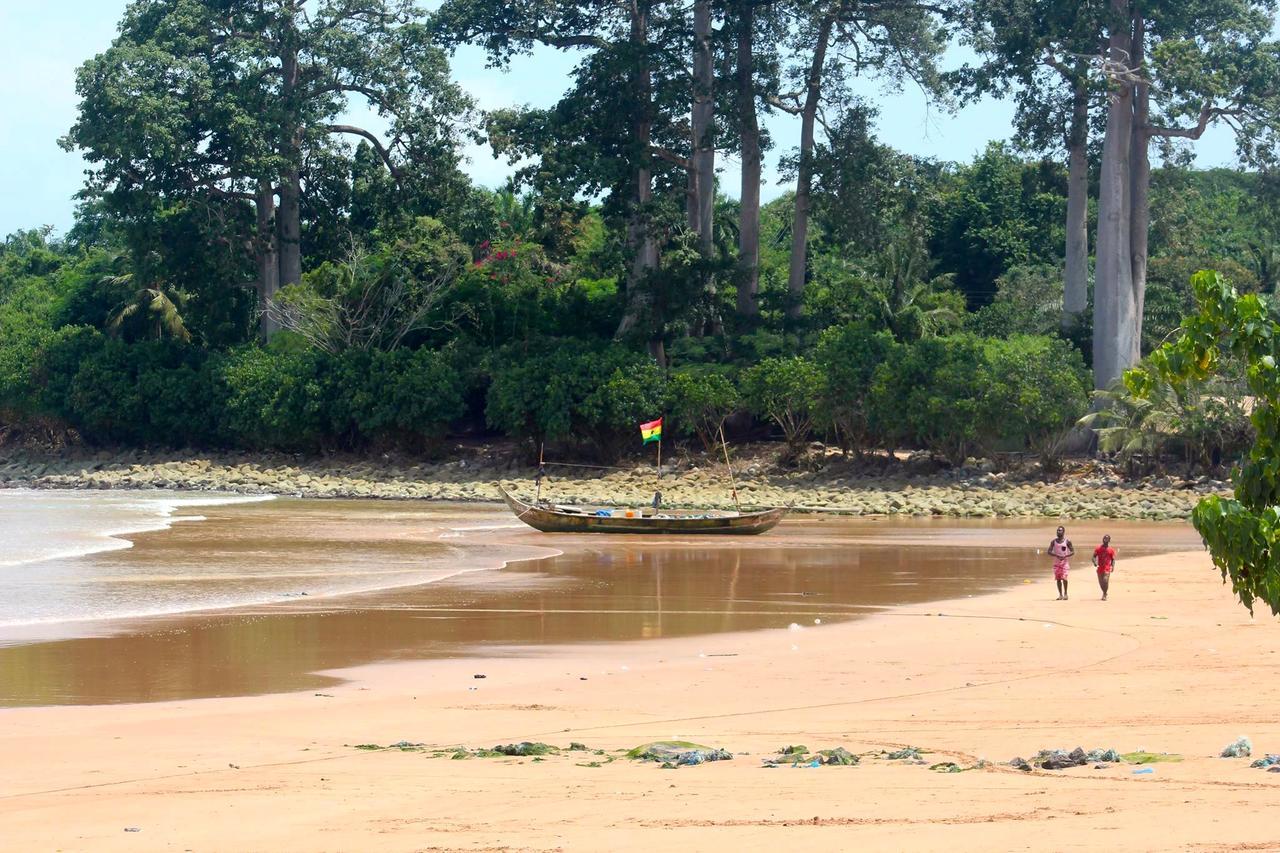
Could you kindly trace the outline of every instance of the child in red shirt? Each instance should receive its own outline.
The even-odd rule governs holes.
[[[1108,596],[1110,576],[1114,568],[1116,555],[1115,549],[1110,547],[1111,536],[1104,535],[1101,545],[1095,549],[1092,561],[1097,570],[1098,581],[1102,592],[1102,600],[1106,601]]]

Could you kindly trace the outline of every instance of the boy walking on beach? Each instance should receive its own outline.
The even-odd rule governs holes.
[[[1106,601],[1108,596],[1110,576],[1114,568],[1116,552],[1110,545],[1111,539],[1110,535],[1104,535],[1101,545],[1095,549],[1092,562],[1097,571],[1098,580],[1102,593],[1102,600]]]
[[[1069,558],[1074,555],[1074,548],[1070,540],[1065,538],[1065,528],[1060,526],[1056,532],[1056,537],[1049,545],[1048,552],[1054,559],[1054,576],[1058,591],[1058,600],[1068,600],[1068,586]]]

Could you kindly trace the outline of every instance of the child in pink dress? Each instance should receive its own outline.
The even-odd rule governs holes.
[[[1060,526],[1056,532],[1056,538],[1052,540],[1048,548],[1049,555],[1054,558],[1054,576],[1058,591],[1058,600],[1068,600],[1068,586],[1069,558],[1074,555],[1074,548],[1070,540],[1065,538],[1065,528]]]

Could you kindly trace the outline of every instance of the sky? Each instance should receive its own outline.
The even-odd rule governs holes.
[[[127,0],[0,0],[0,167],[0,237],[18,230],[48,225],[61,234],[73,224],[74,196],[83,184],[85,163],[77,153],[64,151],[57,143],[74,121],[78,102],[73,85],[77,66],[110,45]],[[914,90],[886,94],[869,81],[858,91],[879,107],[877,134],[881,141],[909,154],[955,161],[968,161],[993,140],[1007,139],[1011,135],[1012,104],[988,99],[951,114],[941,110]],[[506,72],[486,68],[482,52],[463,48],[453,59],[454,76],[483,109],[521,105],[550,106],[564,90],[578,55],[545,48],[532,57],[517,59]],[[777,159],[798,144],[799,118],[778,114],[766,122],[776,144],[767,155],[763,199],[767,201],[786,191],[776,172]],[[476,182],[493,188],[502,185],[512,169],[483,146],[468,147],[466,170]],[[1199,166],[1231,165],[1235,147],[1226,132],[1211,130],[1196,147]],[[720,181],[726,194],[736,197],[739,175],[736,162],[729,157],[719,157]],[[952,49],[946,60],[953,65],[963,62],[961,51]]]

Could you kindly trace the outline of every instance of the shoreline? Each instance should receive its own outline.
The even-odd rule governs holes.
[[[243,603],[0,628],[0,665],[13,679],[0,687],[0,702],[9,707],[194,699],[211,696],[261,695],[329,684],[314,673],[389,659],[483,658],[495,643],[534,656],[567,643],[586,644],[645,637],[711,637],[728,632],[861,618],[887,607],[946,599],[961,591],[976,596],[1038,575],[1033,550],[1042,545],[1042,522],[936,519],[894,520],[798,516],[767,537],[705,539],[554,536],[491,520],[507,518],[501,507],[378,502],[282,501],[222,506],[199,523],[136,536],[135,547],[108,559],[112,578],[162,579],[161,567],[176,560],[206,566],[210,578],[241,577],[238,564],[219,556],[229,547],[249,547],[255,565],[292,566],[337,550],[355,567],[432,552],[445,530],[448,557],[427,557],[425,580],[391,581],[375,588],[325,590],[320,576]],[[1099,536],[1104,529],[1122,537],[1131,556],[1190,546],[1198,541],[1190,527],[1180,523],[1085,522],[1077,528],[1079,536]],[[126,658],[144,669],[136,678],[122,679],[111,663]],[[310,531],[301,544],[288,535],[276,542],[276,531]],[[235,647],[254,650],[233,660],[216,650]],[[847,557],[846,547],[860,548],[859,556]]]
[[[744,510],[787,505],[797,512],[984,518],[1070,517],[1080,519],[1174,520],[1187,518],[1199,499],[1209,494],[1230,494],[1230,484],[1205,477],[1190,479],[1166,475],[1128,482],[1100,462],[1076,463],[1056,482],[1044,482],[1024,474],[997,472],[987,463],[943,471],[907,462],[878,471],[828,453],[815,470],[777,468],[775,448],[752,447],[735,462],[738,490]],[[406,499],[469,502],[501,502],[496,484],[504,483],[522,493],[532,492],[535,468],[517,464],[510,454],[483,447],[459,448],[451,460],[431,462],[382,455],[320,458],[273,454],[69,450],[55,454],[0,449],[0,488],[172,490],[318,498]],[[581,474],[554,467],[543,492],[565,504],[649,505],[656,483],[653,466],[637,466]],[[699,509],[733,509],[730,479],[714,455],[681,451],[664,468],[660,486],[666,506]]]
[[[317,587],[311,578],[299,578],[300,591],[281,588],[231,603],[212,601],[200,604],[183,601],[164,608],[91,615],[64,615],[24,621],[0,622],[0,650],[40,644],[123,638],[150,632],[181,631],[204,621],[296,616],[303,612],[286,609],[290,603],[319,608],[353,606],[410,591],[422,592],[436,584],[478,573],[500,571],[512,564],[556,557],[563,551],[547,543],[463,540],[449,523],[467,524],[473,506],[438,507],[443,517],[427,517],[423,526],[387,520],[381,534],[350,545],[355,563],[369,562],[368,548],[382,546],[413,549],[414,567],[431,575],[387,579],[376,575],[340,575],[349,585],[339,588]],[[175,494],[136,490],[132,493],[155,504],[155,515],[93,534],[91,546],[65,553],[51,553],[12,564],[14,568],[38,563],[106,558],[114,568],[107,579],[128,580],[130,572],[142,573],[148,581],[165,581],[164,576],[153,576],[151,566],[167,561],[174,548],[181,559],[184,546],[216,551],[233,544],[236,532],[269,530],[274,519],[288,521],[303,514],[273,495],[243,495],[221,492]],[[283,546],[263,563],[292,562],[300,555]],[[395,509],[380,503],[363,507],[353,502],[367,516]],[[333,532],[322,529],[316,533],[332,547],[343,543],[333,541]],[[322,526],[330,512],[304,516]],[[464,509],[467,514],[451,519],[449,509]],[[438,547],[447,552],[418,554],[418,550]],[[227,571],[224,565],[210,576],[217,581]],[[465,551],[454,565],[454,551]],[[103,582],[93,575],[88,582]]]
[[[324,692],[113,706],[1,710],[0,746],[12,757],[0,770],[0,825],[18,846],[126,849],[163,846],[270,849],[516,849],[535,850],[772,847],[903,849],[1257,849],[1275,844],[1275,830],[1251,817],[1280,802],[1280,777],[1216,754],[1240,734],[1252,737],[1256,755],[1280,751],[1280,723],[1268,712],[1280,695],[1271,675],[1280,646],[1274,619],[1250,620],[1211,570],[1206,554],[1192,552],[1121,561],[1108,603],[1094,601],[1090,571],[1076,571],[1071,602],[1055,602],[1047,578],[979,597],[898,607],[867,619],[799,631],[775,630],[551,649],[551,655],[379,664],[338,671],[347,681]],[[1150,765],[1148,776],[1125,764],[1023,773],[1004,764],[1014,756],[1077,746],[1178,754],[1182,761]],[[430,751],[358,750],[354,745],[403,741],[446,747],[542,740],[565,749],[572,739],[604,754],[557,753],[538,763],[526,758],[434,759]],[[734,760],[671,771],[611,757],[640,743],[674,738],[727,748]],[[864,755],[859,766],[763,769],[760,759],[796,742]],[[924,764],[887,760],[877,751],[911,745],[924,751]],[[974,767],[981,758],[993,763],[961,774],[931,771],[935,761]]]

